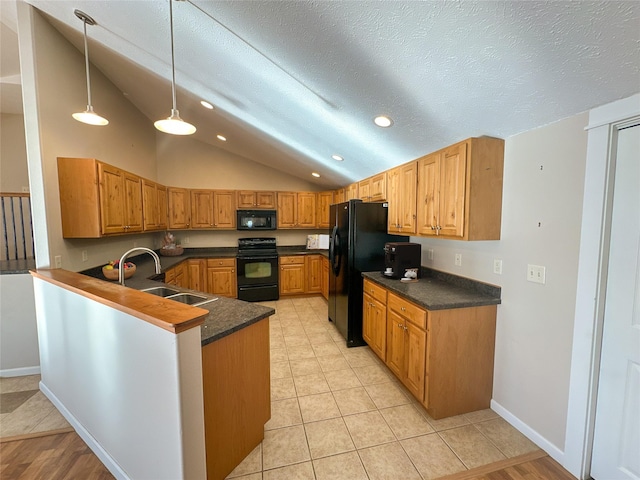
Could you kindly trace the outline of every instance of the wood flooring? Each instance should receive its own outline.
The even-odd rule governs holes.
[[[72,432],[41,437],[7,442],[0,444],[0,479],[5,480],[109,480],[115,479],[76,433]],[[443,478],[449,480],[574,480],[576,479],[545,453],[535,452],[509,460],[509,465],[499,462]]]
[[[111,474],[84,442],[76,432],[5,442],[0,445],[0,479],[5,480],[110,480],[114,478]]]

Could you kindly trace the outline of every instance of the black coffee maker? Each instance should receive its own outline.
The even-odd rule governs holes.
[[[388,277],[397,279],[405,277],[406,271],[410,269],[416,269],[418,279],[421,275],[421,245],[417,243],[403,242],[390,242],[385,244],[385,270],[383,274]]]

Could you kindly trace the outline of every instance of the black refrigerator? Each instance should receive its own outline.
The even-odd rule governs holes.
[[[328,316],[346,340],[347,347],[352,347],[365,345],[362,335],[363,289],[362,271],[384,271],[384,247],[387,242],[407,242],[409,237],[387,234],[388,203],[365,203],[360,200],[352,200],[343,203],[331,205],[330,212],[331,230],[329,248],[330,271],[329,280],[329,299]]]

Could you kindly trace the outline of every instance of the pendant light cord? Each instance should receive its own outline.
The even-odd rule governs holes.
[[[173,21],[172,4],[172,0],[169,0],[170,12],[170,27],[171,49],[172,76],[172,93],[173,107],[173,111],[177,111],[176,90],[175,71],[174,48],[174,32]]]
[[[89,62],[88,50],[87,33],[87,28],[86,30],[87,23],[86,18],[83,22],[84,32],[84,43],[85,57],[86,75],[87,87],[88,101],[87,105],[90,106],[92,105],[91,100],[91,87],[90,83]]]

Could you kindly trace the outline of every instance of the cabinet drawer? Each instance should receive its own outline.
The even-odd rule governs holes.
[[[235,259],[233,258],[217,258],[215,259],[207,259],[207,267],[219,267],[223,266],[234,267],[235,265]]]
[[[388,308],[394,311],[411,322],[415,325],[423,329],[426,329],[426,322],[427,312],[420,307],[392,293],[388,293]]]
[[[305,256],[303,255],[300,255],[296,256],[289,256],[279,257],[279,261],[280,265],[302,264],[306,263],[305,262]]]
[[[363,289],[365,293],[369,295],[380,302],[386,305],[387,301],[387,293],[386,289],[382,287],[367,279],[364,279]]]

